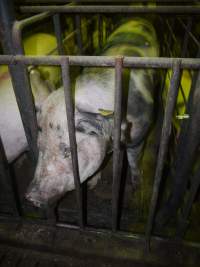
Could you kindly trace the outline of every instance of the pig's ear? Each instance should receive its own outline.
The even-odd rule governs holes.
[[[41,76],[39,71],[35,68],[34,68],[29,71],[30,78],[30,82],[35,102],[36,110],[40,110],[43,102],[48,97],[52,90],[53,85],[48,81],[43,80]],[[53,89],[55,89],[54,87]]]

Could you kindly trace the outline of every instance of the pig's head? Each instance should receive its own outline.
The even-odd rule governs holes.
[[[53,203],[61,197],[68,191],[72,190],[75,188],[68,132],[67,122],[64,99],[64,93],[62,89],[59,89],[51,94],[44,102],[38,113],[38,121],[39,131],[38,140],[39,156],[34,178],[29,187],[26,196],[34,205],[39,207],[44,205]],[[97,116],[93,118],[87,114],[76,111],[75,115],[77,148],[80,178],[81,182],[85,181],[88,177],[92,176],[99,168],[105,156],[109,137],[109,134],[104,131],[104,129],[109,130],[106,123],[105,123]]]

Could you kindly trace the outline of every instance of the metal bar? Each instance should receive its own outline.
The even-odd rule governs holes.
[[[118,219],[119,209],[118,209],[120,181],[121,171],[121,166],[120,162],[122,162],[121,153],[121,141],[120,143],[121,136],[121,132],[122,110],[122,77],[123,59],[121,56],[120,58],[116,58],[115,63],[115,94],[114,115],[114,131],[113,135],[114,139],[113,144],[113,174],[112,195],[112,231],[116,231],[118,227]]]
[[[191,17],[190,16],[187,20],[187,30],[185,30],[185,32],[183,42],[181,54],[181,57],[186,57],[187,50],[188,46],[189,38],[189,33],[187,32],[190,32],[192,27],[192,23],[193,21]]]
[[[178,20],[182,26],[191,38],[195,44],[196,44],[198,48],[200,47],[200,43],[197,38],[193,35],[191,31],[189,30],[188,29],[184,22],[183,23],[182,19],[178,18]]]
[[[176,233],[176,236],[181,237],[183,237],[187,229],[188,225],[188,218],[191,211],[192,205],[194,201],[196,195],[198,191],[200,184],[200,167],[196,172],[196,173],[193,178],[193,182],[191,187],[189,195],[188,200],[183,211],[183,213],[181,217],[178,229]]]
[[[20,217],[21,212],[18,195],[15,187],[15,190],[13,190],[13,185],[11,176],[8,164],[6,157],[5,152],[1,138],[0,136],[0,184],[2,192],[7,196],[11,197],[11,204],[13,208],[13,215],[17,216],[15,217]]]
[[[69,58],[69,64],[72,66],[101,67],[115,67],[115,56],[47,56],[49,57],[43,56],[30,56],[18,55],[14,56],[10,55],[0,55],[0,65],[14,65],[23,63],[26,65],[60,65],[62,60]],[[179,58],[147,57],[141,58],[143,57],[124,57],[123,66],[129,68],[159,68],[163,69],[167,68],[171,68],[173,63],[181,60],[180,68],[182,69],[186,68],[191,69],[200,69],[200,58],[185,58],[183,59]]]
[[[198,6],[187,6],[187,8],[184,6],[127,6],[122,5],[118,6],[21,6],[19,10],[23,13],[35,13],[49,11],[59,13],[93,13],[110,13],[114,14],[118,13],[123,14],[121,13],[140,14],[147,14],[151,13],[162,14],[191,14],[195,15],[200,14],[200,7]]]
[[[103,20],[101,15],[98,15],[98,41],[99,49],[101,49],[103,44]]]
[[[27,4],[46,4],[44,3],[51,4],[55,3],[58,4],[70,3],[73,1],[69,0],[19,0],[20,3]],[[93,3],[97,2],[98,4],[101,3],[120,3],[123,1],[121,0],[75,0],[72,2],[77,3],[83,3],[81,2],[88,3]],[[131,0],[132,3],[164,3],[174,3],[174,0]],[[196,3],[196,0],[176,0],[176,3]],[[124,3],[130,3],[130,0],[123,0]]]
[[[159,150],[157,163],[154,182],[152,195],[148,219],[146,230],[146,240],[148,247],[150,244],[150,238],[153,227],[153,225],[157,203],[159,193],[159,189],[162,177],[162,173],[164,165],[164,161],[166,156],[167,148],[167,143],[168,145],[171,129],[171,124],[173,113],[174,108],[176,103],[176,99],[178,94],[179,85],[181,73],[180,72],[180,66],[181,62],[180,61],[176,61],[173,65],[172,72],[172,77],[171,79],[169,92],[167,97],[167,101],[165,111],[162,129],[160,145]]]
[[[30,84],[28,73],[26,65],[22,62],[20,65],[14,66],[10,66],[10,69],[13,86],[20,113],[24,128],[27,140],[33,161],[35,162],[37,158],[38,154],[37,141],[37,122],[34,102]],[[22,33],[23,23],[16,21],[13,26],[12,36],[13,40],[14,54],[23,55],[24,51],[22,41]]]
[[[25,19],[23,19],[19,21],[18,20],[13,23],[16,23],[20,25],[18,26],[22,29],[21,30],[26,26],[28,26],[37,22],[42,21],[42,20],[47,18],[51,16],[53,14],[50,12],[43,12],[43,13],[35,15]]]
[[[81,55],[83,51],[82,37],[81,24],[81,19],[80,15],[76,15],[75,18],[76,34],[77,39],[77,43],[79,50],[79,54]]]
[[[62,39],[62,32],[61,27],[60,14],[56,14],[54,15],[53,16],[53,20],[55,33],[57,41],[57,46],[59,54],[60,55],[64,55],[65,53],[65,52]]]
[[[66,109],[68,128],[70,144],[71,153],[72,157],[72,162],[74,178],[74,182],[76,190],[76,195],[79,211],[79,224],[80,228],[84,228],[84,221],[83,200],[83,194],[80,181],[79,170],[78,159],[77,150],[77,146],[75,134],[74,110],[73,105],[70,81],[69,64],[69,60],[68,58],[64,58],[61,63],[62,72],[62,76],[64,89],[65,99]]]

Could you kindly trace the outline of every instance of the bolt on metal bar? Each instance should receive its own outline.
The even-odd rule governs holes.
[[[78,205],[79,213],[79,224],[80,228],[84,228],[84,221],[83,200],[83,194],[80,181],[79,170],[78,159],[77,150],[77,146],[75,132],[74,111],[72,98],[70,81],[69,64],[69,60],[68,58],[64,58],[61,62],[62,75],[64,90],[65,99],[66,111],[68,127],[70,146],[72,161],[74,180],[75,187],[76,191],[76,196]]]
[[[115,67],[115,56],[47,56],[30,56],[18,55],[14,56],[10,55],[0,55],[0,65],[14,65],[23,63],[26,65],[60,65],[62,60],[69,58],[69,64],[72,66],[99,67]],[[151,57],[124,57],[123,66],[127,68],[159,68],[163,69],[167,68],[171,68],[173,62],[181,61],[180,69],[185,69],[183,68],[191,69],[200,69],[200,58],[183,58],[185,59],[177,58]]]
[[[79,51],[80,56],[83,52],[82,36],[81,25],[81,17],[80,15],[76,15],[75,18],[76,33],[77,43]]]
[[[61,23],[60,18],[60,14],[57,14],[53,15],[53,20],[55,33],[57,41],[57,46],[59,55],[61,55],[65,54],[63,43],[62,36]]]
[[[150,244],[150,238],[153,227],[153,225],[157,204],[157,202],[159,194],[159,190],[162,177],[162,175],[164,164],[165,156],[166,158],[167,147],[169,140],[171,129],[171,123],[177,97],[178,93],[179,86],[181,74],[180,67],[181,63],[180,61],[176,61],[173,65],[172,70],[172,76],[170,84],[169,92],[168,93],[167,100],[164,117],[162,129],[161,138],[158,156],[157,160],[157,164],[155,173],[155,177],[154,181],[153,190],[150,206],[148,220],[146,230],[146,240],[148,248]]]
[[[147,14],[151,13],[160,14],[191,14],[195,15],[200,14],[200,7],[196,6],[187,6],[187,8],[184,6],[127,6],[123,5],[117,6],[66,6],[57,6],[54,5],[50,6],[21,6],[19,10],[23,13],[29,12],[27,13],[36,13],[40,12],[49,11],[59,13],[76,13],[74,14],[81,13],[110,13],[114,14],[118,13],[123,14],[121,13],[140,14]]]
[[[118,227],[118,220],[119,210],[118,206],[119,202],[119,193],[121,173],[122,164],[122,160],[121,141],[120,143],[121,137],[121,132],[122,110],[122,77],[123,59],[121,56],[120,58],[116,58],[115,63],[115,94],[114,115],[114,130],[113,137],[114,135],[113,148],[113,174],[112,195],[112,231],[116,231]]]

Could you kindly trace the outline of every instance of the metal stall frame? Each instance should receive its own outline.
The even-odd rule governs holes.
[[[31,65],[35,66],[40,65],[57,65],[61,66],[64,89],[65,95],[66,111],[69,127],[69,134],[76,193],[79,209],[79,229],[86,228],[84,221],[84,212],[82,202],[82,193],[78,169],[78,161],[76,143],[74,120],[73,108],[70,90],[70,85],[69,70],[70,66],[97,67],[111,67],[115,68],[115,105],[114,120],[115,124],[114,133],[114,152],[112,198],[112,231],[118,231],[117,223],[118,213],[119,184],[121,170],[122,166],[119,166],[118,162],[123,153],[120,144],[121,105],[122,91],[122,72],[123,68],[147,68],[172,69],[172,77],[169,90],[162,129],[162,134],[159,151],[152,197],[150,206],[149,215],[146,231],[146,241],[149,246],[154,220],[162,174],[170,132],[170,127],[181,75],[181,70],[184,68],[200,70],[200,59],[190,58],[151,58],[129,57],[82,56],[50,56],[46,57],[42,56],[34,57],[19,55],[2,55],[0,58],[0,64],[6,64],[10,66]],[[188,6],[186,10],[184,6],[178,6],[174,7],[168,6],[151,7],[125,6],[63,6],[20,6],[21,12],[48,12],[78,14],[97,13],[109,13],[150,14],[148,13],[165,14],[200,14],[200,7]],[[17,21],[13,28],[13,43],[17,40],[16,44],[20,52],[21,40],[21,34],[19,24]],[[61,33],[60,25],[56,16],[55,23],[57,26],[57,34]],[[56,223],[57,226],[77,228],[76,226]],[[62,41],[58,38],[58,47]],[[42,15],[35,15],[37,16],[42,18]],[[25,74],[26,79],[28,79],[26,72]],[[61,46],[59,51],[62,52]]]

